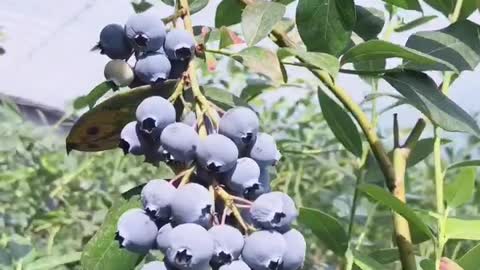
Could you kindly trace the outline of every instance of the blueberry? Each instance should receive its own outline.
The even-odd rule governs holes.
[[[155,137],[160,136],[161,131],[168,125],[176,121],[176,114],[174,106],[167,100],[161,97],[157,96],[153,96],[145,99],[139,104],[136,110],[136,116],[137,120],[140,124],[140,129],[145,132]]]
[[[119,147],[123,150],[124,154],[143,155],[144,153],[144,146],[141,145],[145,143],[139,132],[138,126],[136,121],[133,121],[124,126],[120,134],[120,138]]]
[[[169,60],[165,55],[160,53],[152,52],[143,55],[139,57],[134,68],[136,74],[141,81],[147,84],[159,84],[163,82],[168,79],[171,69],[171,65]]]
[[[141,209],[130,209],[121,215],[117,224],[117,231],[115,239],[119,242],[120,247],[136,253],[143,254],[147,253],[154,245],[158,229],[154,221]]]
[[[298,216],[298,212],[292,199],[287,195],[281,192],[271,192],[260,195],[254,202],[250,210],[250,215],[255,226],[264,229],[273,229],[282,232],[287,231]]]
[[[271,191],[271,184],[270,186],[271,180],[270,175],[268,169],[268,167],[262,167],[264,168],[260,168],[260,174],[259,181],[261,185],[261,191],[265,193]]]
[[[153,52],[159,50],[163,45],[165,41],[166,32],[164,24],[160,17],[156,14],[152,12],[145,12],[133,15],[129,18],[125,26],[125,31],[126,35],[132,44],[135,49],[139,52]]]
[[[244,262],[240,260],[236,260],[238,261],[233,261],[233,262],[227,265],[225,265],[219,268],[219,270],[250,270],[250,267]]]
[[[101,54],[107,55],[110,59],[128,59],[132,53],[132,48],[127,39],[125,35],[124,29],[121,25],[115,24],[109,24],[102,29],[100,35],[100,39],[98,45]]]
[[[257,162],[260,167],[264,167],[271,166],[275,165],[280,159],[281,155],[277,148],[275,140],[271,135],[264,133],[258,133],[257,138],[250,151],[249,156]]]
[[[183,123],[179,122],[177,123],[173,123],[167,126],[162,132],[160,140],[165,151],[168,152],[173,160],[188,164],[189,163],[194,160],[197,146],[200,140],[199,136],[193,127]]]
[[[134,78],[134,73],[132,69],[129,64],[122,60],[110,60],[106,65],[104,71],[105,80],[113,82],[116,86],[123,87],[130,85]]]
[[[170,204],[177,189],[167,181],[160,179],[156,179],[154,180],[150,180],[143,188],[141,192],[141,200],[144,208],[147,214],[149,214],[152,218],[157,219],[165,220],[170,218],[171,213],[171,209]]]
[[[211,134],[201,140],[197,148],[196,157],[198,164],[204,168],[212,172],[219,173],[225,172],[231,169],[236,165],[236,161],[238,157],[238,150],[235,144],[228,138],[220,134]]]
[[[248,146],[252,146],[256,139],[259,128],[259,121],[258,117],[255,112],[248,108],[244,107],[236,107],[229,110],[224,114],[220,120],[219,127],[219,133],[224,135],[230,138],[237,146],[242,153]]]
[[[223,265],[231,263],[233,261],[238,259],[240,255],[244,245],[244,238],[240,231],[232,226],[226,225],[219,225],[213,227],[209,229],[209,232],[212,237],[214,241],[215,246],[214,250],[214,254],[210,263],[213,268],[217,268]]]
[[[157,261],[154,261],[144,264],[141,270],[166,270],[168,269],[163,262]]]
[[[283,254],[287,251],[287,247],[285,239],[280,233],[273,231],[257,231],[248,236],[245,241],[245,245],[242,252],[242,260],[251,268],[257,270],[280,270],[282,266],[282,260]]]
[[[239,195],[243,196],[248,199],[252,199],[256,198],[256,194],[258,194],[262,189],[261,183],[259,182],[260,172],[260,168],[254,160],[250,158],[246,157],[237,160],[236,165],[226,176],[227,180],[226,181],[227,186],[235,193]]]
[[[169,59],[174,60],[185,60],[193,58],[194,54],[195,46],[195,40],[192,34],[182,29],[174,29],[168,32],[165,40],[164,49]]]
[[[211,210],[213,206],[213,199],[209,191],[204,187],[196,183],[188,183],[178,188],[171,203],[172,213],[172,222],[176,225],[186,223],[195,223],[207,228],[211,226],[212,215]]]
[[[168,223],[164,225],[163,225],[159,230],[156,237],[156,247],[161,251],[165,253],[169,245],[168,238],[169,240],[169,235],[173,228],[171,224],[172,223]]]
[[[187,71],[189,63],[188,61],[176,60],[170,60],[171,64],[171,69],[169,77],[169,79],[178,79],[182,78],[185,72]]]
[[[282,270],[297,270],[302,268],[303,266],[306,254],[306,242],[304,237],[298,230],[294,229],[290,229],[290,230],[283,234],[285,240],[287,245],[288,249],[283,256],[283,266]]]
[[[173,228],[169,235],[169,245],[166,252],[166,259],[172,266],[181,270],[201,270],[209,268],[209,263],[214,251],[214,243],[210,234],[202,227],[196,224],[190,223],[179,225]]]

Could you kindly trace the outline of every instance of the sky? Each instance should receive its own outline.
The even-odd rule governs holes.
[[[6,33],[6,39],[2,44],[8,53],[0,57],[0,92],[23,97],[55,107],[62,108],[71,103],[72,99],[87,92],[103,80],[103,69],[108,59],[104,56],[89,52],[90,48],[97,42],[99,32],[106,24],[113,23],[123,24],[133,12],[129,0],[78,0],[74,1],[56,0],[1,0],[0,5],[0,25]],[[470,112],[479,111],[478,100],[480,96],[480,68],[473,72],[465,72],[452,87],[451,94],[452,99]],[[348,90],[355,100],[360,101],[370,91],[370,87],[355,76],[341,75],[338,83]],[[215,8],[220,0],[211,0],[206,8],[193,16],[193,24],[213,25]],[[390,122],[392,112],[399,112],[402,117],[400,123],[411,126],[419,115],[416,111],[405,106],[382,116],[381,122]],[[432,22],[418,29],[424,30],[436,30],[448,25],[448,20],[425,5],[424,9],[427,14],[433,13],[440,16]],[[364,6],[382,8],[382,0],[355,0],[356,3]],[[393,35],[392,42],[404,45],[411,31]],[[401,11],[407,21],[420,17],[421,13],[413,11]],[[160,4],[156,10],[164,16],[171,14],[172,8]],[[286,15],[293,18],[296,8],[290,4]],[[385,82],[380,85],[381,91],[392,91]],[[299,70],[292,70],[294,75],[305,76]],[[478,14],[470,18],[480,24]],[[431,74],[438,80],[440,74]]]

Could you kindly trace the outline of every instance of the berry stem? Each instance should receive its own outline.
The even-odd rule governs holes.
[[[172,103],[174,103],[183,93],[185,83],[183,78],[179,80],[175,89],[171,96],[167,99]]]
[[[184,8],[180,8],[173,14],[169,16],[162,19],[162,21],[166,24],[171,23],[169,22],[175,23],[175,21],[179,18],[183,17],[186,13],[186,10]]]
[[[200,137],[204,137],[208,134],[204,122],[202,108],[208,111],[211,109],[208,99],[205,97],[201,91],[197,77],[196,70],[196,66],[195,61],[190,61],[188,70],[188,74],[190,81],[192,92],[194,97],[197,102],[195,106],[197,108],[195,109],[196,113],[199,133]],[[185,29],[193,35],[193,27],[191,19],[190,10],[188,0],[179,0],[179,8],[186,10],[186,11],[182,18],[184,22]]]
[[[221,186],[217,185],[215,187],[215,191],[218,196],[223,200],[226,207],[231,210],[235,218],[236,218],[240,225],[243,229],[245,233],[248,233],[254,231],[255,229],[247,224],[243,219],[239,210],[235,205],[233,196],[224,190]]]
[[[189,169],[188,169],[183,172],[184,174],[181,181],[179,185],[180,186],[187,184],[190,180],[191,176],[193,173],[195,169],[195,166],[194,166]]]
[[[236,201],[243,203],[247,205],[249,205],[253,204],[252,202],[246,199],[236,196],[231,195],[231,196],[235,202]]]

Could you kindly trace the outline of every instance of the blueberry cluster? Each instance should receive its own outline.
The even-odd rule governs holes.
[[[121,134],[120,146],[124,152],[136,155],[145,155],[147,160],[161,161],[184,169],[174,178],[169,181],[162,179],[150,180],[141,191],[142,209],[133,209],[126,212],[119,218],[116,238],[121,247],[133,252],[145,253],[152,249],[158,249],[165,255],[164,262],[157,261],[146,264],[143,269],[195,270],[212,269],[217,270],[240,269],[265,270],[296,270],[302,268],[306,250],[305,238],[292,225],[299,213],[293,201],[286,193],[271,191],[268,169],[278,162],[281,156],[273,136],[259,131],[259,120],[255,112],[246,107],[235,107],[221,114],[217,127],[202,139],[197,132],[196,123],[176,122],[174,108],[168,100],[155,96],[146,99],[137,106],[136,115],[137,120],[126,125]],[[188,171],[193,175],[188,178]]]
[[[98,44],[95,48],[112,59],[105,67],[104,73],[107,80],[113,82],[116,86],[120,87],[129,86],[136,78],[140,84],[157,84],[169,79],[176,79],[182,76],[188,66],[188,61],[193,57],[195,48],[195,40],[192,34],[182,29],[173,29],[167,32],[166,28],[163,22],[152,12],[147,11],[130,17],[124,26],[117,24],[110,24],[106,26],[101,30],[100,37]],[[133,55],[131,54],[135,54],[136,62],[133,70],[126,61]]]

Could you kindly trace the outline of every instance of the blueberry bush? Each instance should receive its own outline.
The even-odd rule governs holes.
[[[448,97],[449,90],[462,73],[475,69],[480,61],[480,26],[467,18],[477,11],[477,0],[425,0],[427,4],[449,18],[451,25],[439,30],[414,32],[403,46],[389,41],[395,33],[408,31],[437,18],[423,13],[419,0],[385,0],[385,10],[362,7],[351,0],[221,0],[215,12],[215,27],[192,25],[191,15],[203,9],[209,0],[161,0],[172,7],[172,15],[163,19],[156,14],[154,4],[146,1],[132,3],[136,12],[123,25],[111,24],[104,27],[93,50],[111,59],[105,66],[105,80],[73,103],[75,110],[86,109],[69,130],[65,144],[69,157],[54,151],[60,145],[42,130],[37,134],[25,124],[6,122],[1,124],[23,127],[26,131],[3,135],[8,144],[1,161],[6,170],[0,176],[7,192],[0,193],[2,201],[19,201],[0,208],[3,220],[1,263],[19,269],[145,269],[215,269],[289,270],[306,269],[450,269],[478,269],[479,240],[478,195],[475,191],[476,166],[480,166],[476,151],[480,130],[474,118]],[[399,129],[400,116],[393,114],[392,130],[382,131],[378,125],[379,116],[400,105],[411,106],[423,114],[411,128]],[[338,82],[338,73],[357,75],[372,87],[362,103],[357,103]],[[469,139],[466,147],[447,139],[451,132],[464,133]],[[299,98],[270,96],[283,89],[303,91]],[[420,11],[422,15],[413,21],[405,22],[403,10]],[[388,108],[378,110],[378,99],[387,97],[394,101]],[[379,92],[379,82],[388,83],[397,93]],[[296,9],[294,19],[285,18],[286,7]],[[18,118],[6,105],[2,115]],[[441,75],[440,84],[431,78]]]

